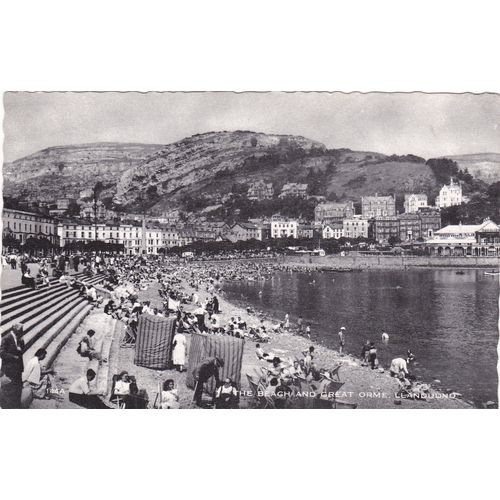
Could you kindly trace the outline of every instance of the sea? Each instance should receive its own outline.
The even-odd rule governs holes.
[[[377,347],[380,366],[387,368],[394,357],[404,357],[410,348],[417,358],[409,369],[420,380],[432,383],[439,390],[458,392],[479,407],[489,401],[498,402],[497,354],[499,313],[499,277],[486,275],[483,269],[428,269],[414,268],[406,270],[364,270],[360,272],[277,272],[268,280],[225,282],[224,287],[226,298],[243,306],[250,306],[278,320],[283,320],[287,312],[293,324],[301,314],[305,325],[310,324],[313,341],[338,350],[338,331],[343,325],[346,329],[346,351],[359,357],[365,340],[373,341]],[[383,331],[390,335],[387,342],[382,341]]]

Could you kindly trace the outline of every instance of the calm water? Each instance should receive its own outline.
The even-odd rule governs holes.
[[[435,385],[445,390],[455,390],[477,403],[493,400],[497,401],[497,383],[498,304],[499,288],[498,278],[484,275],[484,270],[464,270],[464,275],[457,275],[455,270],[412,269],[407,271],[395,270],[376,270],[348,273],[278,273],[270,280],[262,282],[237,282],[225,283],[227,298],[264,311],[276,318],[283,319],[286,312],[294,322],[301,313],[305,323],[311,323],[313,340],[330,347],[338,348],[338,331],[341,325],[347,327],[346,351],[359,356],[363,342],[367,339],[376,342],[380,363],[387,368],[392,358],[404,355],[410,347],[418,359],[411,369],[421,379],[427,381],[438,379],[442,382]],[[387,344],[381,342],[381,331],[386,331],[391,338]]]

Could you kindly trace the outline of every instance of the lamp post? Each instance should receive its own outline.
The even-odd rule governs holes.
[[[96,242],[98,238],[97,231],[97,202],[100,194],[103,189],[102,183],[99,181],[94,185],[93,190],[93,194],[94,222],[95,236],[95,240]]]

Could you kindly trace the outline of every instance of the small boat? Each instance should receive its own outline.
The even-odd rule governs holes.
[[[459,275],[464,275],[465,274],[464,271],[456,271],[456,274]]]
[[[500,274],[500,272],[496,271],[485,271],[485,273],[483,274],[490,276],[499,276]]]

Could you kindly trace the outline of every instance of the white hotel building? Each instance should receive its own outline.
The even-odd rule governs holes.
[[[447,185],[442,186],[439,195],[436,199],[435,203],[436,207],[440,208],[444,208],[459,205],[463,203],[462,188],[460,183],[454,183],[453,179],[452,179],[449,186]]]
[[[20,244],[25,244],[28,238],[46,238],[53,244],[57,244],[57,227],[54,219],[46,215],[36,213],[4,208],[2,215],[3,226],[2,230],[4,235],[10,234],[20,242]]]
[[[97,240],[109,243],[124,244],[124,250],[126,254],[140,254],[144,251],[148,254],[158,254],[160,249],[166,246],[174,246],[172,238],[168,239],[164,236],[173,234],[171,230],[167,232],[159,228],[143,228],[142,226],[129,224],[123,225],[113,225],[101,223],[96,224],[81,222],[65,222],[59,224],[57,228],[61,247],[72,242],[89,242]]]
[[[271,238],[297,238],[298,225],[297,221],[288,220],[284,219],[277,219],[271,221]]]

